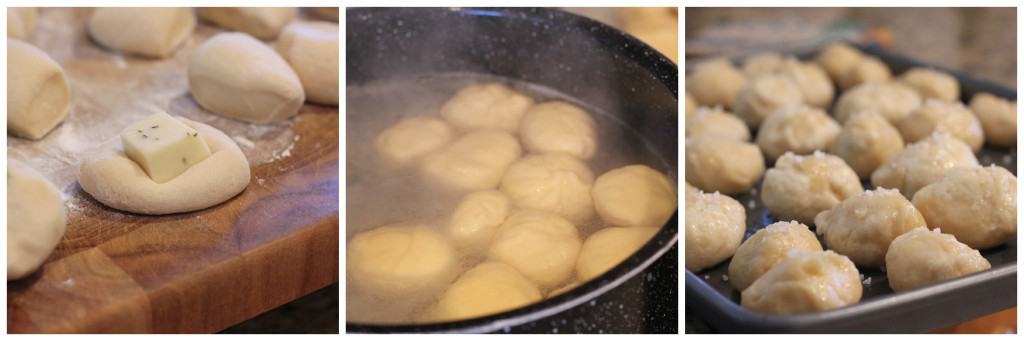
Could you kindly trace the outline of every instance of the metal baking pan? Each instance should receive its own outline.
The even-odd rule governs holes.
[[[895,294],[889,287],[885,273],[877,269],[859,269],[864,277],[864,290],[862,299],[859,303],[833,310],[816,313],[789,316],[761,314],[740,307],[740,293],[732,288],[727,280],[729,260],[696,274],[687,270],[685,276],[685,293],[686,313],[696,315],[717,331],[743,333],[764,332],[813,333],[848,333],[923,332],[952,325],[1016,306],[1017,302],[1016,290],[1017,260],[1015,240],[1001,246],[982,251],[982,255],[993,265],[990,270]],[[1016,90],[974,78],[955,71],[923,63],[884,51],[877,46],[851,44],[867,54],[875,56],[888,65],[895,76],[915,66],[930,67],[948,72],[958,79],[961,85],[962,101],[967,102],[976,93],[985,92],[1016,100]],[[747,207],[747,229],[745,238],[776,220],[768,214],[760,198],[760,180],[752,190],[733,197]],[[1016,148],[1000,148],[987,145],[977,155],[982,165],[996,164],[1005,167],[1016,175]],[[815,52],[796,55],[805,59],[815,56]]]

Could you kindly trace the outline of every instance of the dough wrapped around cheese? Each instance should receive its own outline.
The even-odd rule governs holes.
[[[163,112],[159,112],[126,127],[120,135],[125,154],[143,168],[153,181],[157,183],[164,183],[176,177],[192,166],[208,158],[210,154],[210,149],[204,139],[199,137],[199,132],[180,121]]]
[[[784,58],[781,54],[773,52],[765,52],[752,55],[745,60],[743,66],[743,71],[748,77],[755,78],[759,76],[774,74],[782,70],[784,63]]]
[[[478,265],[462,274],[456,281],[449,286],[435,307],[433,313],[433,319],[441,321],[448,321],[472,318],[494,314],[518,308],[542,300],[541,292],[537,287],[514,268],[501,262],[486,262]]]
[[[594,216],[594,202],[591,191],[594,183],[594,175],[587,165],[575,157],[562,153],[531,154],[511,164],[501,179],[501,191],[508,195],[514,205],[521,208],[541,210],[557,214],[577,224],[584,223]]]
[[[1017,107],[1016,102],[1012,102],[1006,99],[998,97],[988,93],[979,93],[973,96],[969,105],[971,110],[980,122],[985,134],[985,141],[993,145],[1006,147],[1016,145],[1017,118]]]
[[[167,8],[145,7],[135,8],[114,7],[110,8],[97,8],[93,13],[88,24],[88,32],[93,39],[102,45],[115,50],[156,58],[162,58],[172,56],[181,44],[190,37],[194,30],[196,23],[196,19],[191,8]]]
[[[899,131],[888,122],[883,116],[871,111],[866,111],[853,114],[845,123],[831,146],[828,152],[841,158],[862,178],[867,178],[879,167],[890,160],[904,150],[904,142]]]
[[[712,108],[702,107],[694,110],[695,112],[686,116],[685,138],[695,137],[703,135],[716,135],[720,137],[733,139],[743,141],[749,141],[751,137],[749,128],[743,121],[736,116],[723,110],[719,107]]]
[[[748,287],[770,269],[780,262],[790,252],[806,252],[823,251],[822,247],[815,235],[806,225],[793,221],[780,221],[769,225],[762,229],[758,230],[737,248],[728,268],[729,282],[736,289],[742,291]]]
[[[7,43],[7,114],[8,132],[16,136],[36,140],[40,139],[57,126],[66,117],[70,107],[70,89],[63,69],[43,51],[25,42],[8,38]]]
[[[25,40],[32,36],[35,30],[38,16],[38,9],[30,7],[7,7],[7,37]]]
[[[581,246],[581,242],[576,226],[556,214],[533,210],[523,210],[512,214],[499,229],[492,241],[489,252],[489,259],[509,264],[543,289],[552,289],[567,282],[572,276]]]
[[[960,140],[941,132],[937,132],[923,140],[909,145],[895,157],[891,159],[873,172],[871,176],[871,182],[874,187],[899,189],[905,197],[912,198],[918,190],[940,179],[951,169],[959,167],[975,167],[979,165],[969,146]]]
[[[767,116],[777,110],[787,107],[802,104],[803,98],[800,89],[790,78],[782,75],[765,75],[753,79],[744,86],[736,99],[735,112],[750,128],[757,128]]]
[[[990,269],[991,265],[978,251],[960,242],[952,235],[942,233],[938,230],[929,230],[923,227],[919,227],[896,238],[890,245],[885,258],[886,272],[889,286],[895,291],[907,290],[946,280],[964,276],[973,273]]]
[[[898,83],[879,83],[873,82],[860,85],[845,92],[838,99],[834,110],[836,118],[841,124],[858,112],[869,111],[878,113],[887,119],[891,124],[897,124],[908,115],[922,103],[920,96],[912,89],[905,85]]]
[[[685,111],[687,118],[693,113],[700,107],[699,103],[693,95],[688,92],[685,92],[685,104],[686,106]]]
[[[864,56],[841,76],[838,83],[843,90],[850,89],[859,85],[872,82],[888,82],[893,78],[890,70],[887,65],[877,58],[869,56]]]
[[[581,281],[588,281],[606,272],[621,263],[638,250],[658,232],[659,228],[653,227],[607,227],[596,232],[587,238],[583,243],[576,265],[577,278]]]
[[[715,265],[732,256],[739,246],[744,236],[746,217],[744,207],[730,197],[717,193],[692,192],[686,194],[685,215],[685,265],[688,270],[697,272]]]
[[[573,105],[562,101],[552,101],[536,104],[529,108],[522,120],[519,132],[524,148],[533,153],[542,153],[561,152],[585,160],[592,158],[598,147],[595,123],[588,113]]]
[[[864,58],[864,54],[858,50],[842,42],[836,42],[831,44],[820,52],[815,59],[817,63],[823,67],[834,83],[838,84],[842,76],[856,65]]]
[[[442,148],[453,139],[453,131],[443,120],[431,117],[419,116],[402,119],[394,125],[384,130],[378,135],[375,145],[378,154],[386,161],[394,165],[406,165],[420,159],[426,155]]]
[[[924,99],[936,99],[948,102],[955,102],[959,100],[960,96],[960,87],[958,81],[950,75],[937,70],[925,68],[915,67],[905,72],[899,76],[898,81],[908,85],[916,90]]]
[[[987,249],[1015,239],[1017,216],[1016,203],[1016,177],[1004,168],[996,166],[963,168],[951,169],[945,176],[917,191],[913,198],[914,205],[920,211],[930,228],[942,228],[942,231],[956,236],[957,240],[976,249]]]
[[[825,71],[819,65],[812,63],[805,63],[793,58],[786,59],[777,73],[787,77],[794,82],[800,91],[804,102],[809,105],[814,107],[826,109],[830,106],[835,95],[834,87]]]
[[[358,233],[349,240],[346,247],[347,276],[351,284],[364,293],[378,297],[400,300],[428,296],[432,293],[441,292],[445,287],[457,274],[457,256],[454,249],[441,234],[427,226],[415,224],[393,224]]]
[[[456,128],[465,130],[481,128],[500,129],[513,134],[518,134],[521,121],[526,112],[533,104],[533,99],[500,83],[484,83],[467,86],[461,89],[451,98],[443,104],[439,114]]]
[[[507,196],[498,190],[488,190],[471,193],[463,197],[456,207],[450,218],[446,227],[447,234],[457,247],[465,252],[475,255],[485,250],[499,227],[506,219],[510,213],[511,203]]]
[[[592,194],[595,209],[603,221],[611,225],[622,226],[663,226],[677,209],[677,197],[674,184],[669,178],[660,172],[644,165],[630,165],[608,171],[597,178],[593,185]]]
[[[200,18],[228,30],[244,32],[263,40],[270,40],[276,38],[281,31],[297,14],[297,9],[288,7],[199,7],[195,11]]]
[[[976,152],[980,150],[984,141],[984,135],[981,124],[977,118],[964,106],[958,102],[947,102],[931,99],[916,109],[909,115],[900,121],[898,125],[904,140],[908,143],[913,143],[930,136],[934,131],[943,132],[963,141],[971,147],[972,151]]]
[[[787,152],[792,152],[796,154],[808,154],[818,151],[827,150],[840,132],[840,126],[823,110],[803,105],[798,105],[778,109],[767,117],[761,124],[758,130],[757,141],[768,160],[774,160]]]
[[[858,270],[848,258],[830,251],[791,254],[773,267],[750,286],[742,292],[741,303],[744,308],[761,313],[785,315],[799,314],[834,309],[859,302],[863,292]]]
[[[51,183],[35,170],[20,162],[8,158],[7,184],[7,281],[14,280],[28,276],[42,265],[60,241],[66,229],[66,215],[62,193]]]
[[[765,161],[760,149],[757,145],[741,141],[720,138],[712,136],[699,136],[686,139],[685,152],[686,181],[698,188],[707,192],[720,192],[724,194],[732,194],[746,191],[750,189],[765,170]]]
[[[762,201],[771,214],[778,220],[796,220],[800,222],[810,224],[818,213],[830,209],[847,198],[863,191],[859,178],[841,158],[819,152],[804,157],[788,152],[777,160],[774,167],[766,172],[762,186]]]
[[[695,96],[698,102],[706,106],[721,106],[727,109],[733,109],[737,97],[747,80],[747,76],[725,59],[718,59],[701,63],[692,74],[688,75],[685,81],[686,91]]]
[[[337,105],[339,101],[339,28],[336,24],[324,22],[294,22],[285,27],[275,44],[275,48],[293,69],[299,78],[308,101],[326,105]]]
[[[421,165],[422,172],[427,179],[448,189],[459,191],[472,191],[494,189],[498,187],[507,168],[521,156],[522,150],[516,138],[501,130],[488,129],[470,132],[460,137],[442,149],[438,151],[425,156]]]
[[[848,257],[856,264],[863,267],[879,267],[884,265],[885,255],[892,240],[916,227],[925,226],[925,219],[911,203],[895,189],[880,189],[875,191],[869,190],[850,197],[831,209],[819,213],[815,219],[816,230],[819,235],[823,235],[826,244],[831,250]]]
[[[306,9],[310,13],[311,13],[316,17],[324,20],[328,20],[336,22],[340,21],[339,20],[339,7],[311,7]]]

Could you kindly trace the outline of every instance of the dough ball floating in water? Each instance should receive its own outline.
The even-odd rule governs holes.
[[[614,226],[663,226],[677,209],[677,196],[675,190],[675,186],[670,179],[661,173],[645,165],[637,164],[614,169],[603,174],[597,178],[591,191],[596,211],[603,221]]]
[[[526,111],[533,103],[533,99],[500,83],[480,83],[461,88],[458,92],[442,105],[440,109],[440,115],[459,130],[486,129],[500,129],[512,134],[518,134],[520,123]]]
[[[478,265],[462,274],[455,282],[450,285],[435,307],[433,313],[432,320],[445,321],[465,319],[498,313],[510,310],[542,300],[541,293],[537,286],[511,266],[500,262],[486,262]]]
[[[393,299],[407,299],[412,296],[430,296],[430,293],[439,292],[457,275],[457,262],[455,250],[442,235],[431,227],[417,224],[391,224],[356,234],[347,244],[347,274],[352,283],[365,292],[375,296]]]
[[[658,232],[659,228],[653,227],[607,227],[596,232],[587,238],[583,244],[576,265],[577,280],[588,281],[606,272],[621,263],[638,250]]]
[[[444,147],[454,138],[453,129],[444,121],[438,118],[417,116],[403,119],[397,123],[381,132],[376,139],[375,147],[381,158],[390,164],[399,166],[406,165],[419,160],[425,156]]]
[[[489,259],[509,264],[543,289],[551,289],[565,283],[572,277],[581,245],[577,228],[570,222],[555,214],[543,211],[523,210],[512,214],[499,229],[492,241],[489,251]]]
[[[593,157],[598,147],[595,123],[588,113],[573,105],[562,101],[552,101],[536,104],[529,108],[522,120],[519,133],[525,149],[533,153],[551,153],[558,152],[565,153],[583,160],[587,160]]]
[[[559,215],[577,224],[582,224],[590,219],[594,213],[594,201],[592,197],[592,186],[594,182],[594,175],[586,164],[574,157],[563,153],[530,154],[510,165],[501,180],[500,190],[508,195],[514,205],[518,207],[548,211]]]

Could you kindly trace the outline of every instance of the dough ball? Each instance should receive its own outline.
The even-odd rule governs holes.
[[[685,194],[689,194],[691,193],[701,191],[688,183],[685,183]]]
[[[723,110],[718,107],[713,108],[701,107],[695,111],[692,115],[687,115],[686,119],[685,134],[687,138],[703,135],[716,135],[723,138],[728,138],[743,141],[749,141],[751,137],[749,128],[743,121],[734,115]]]
[[[422,172],[426,178],[449,189],[460,191],[472,191],[493,189],[497,188],[507,167],[521,156],[522,150],[516,138],[506,132],[499,130],[487,129],[468,133],[460,137],[443,149],[425,156],[422,165]]]
[[[887,65],[877,58],[869,56],[866,56],[858,61],[853,67],[847,70],[839,80],[839,84],[842,89],[849,89],[859,85],[871,82],[889,82],[892,78],[891,72]]]
[[[828,152],[841,158],[862,178],[867,178],[880,166],[898,155],[904,148],[904,142],[898,130],[894,127],[882,116],[874,112],[867,111],[853,114],[845,123],[831,146]]]
[[[850,197],[831,209],[821,212],[814,220],[817,233],[824,236],[825,244],[832,250],[848,257],[858,266],[871,267],[879,267],[884,265],[886,251],[893,239],[915,227],[925,226],[925,220],[915,207],[895,189],[880,189],[876,191],[869,190]]]
[[[51,183],[40,174],[26,165],[14,160],[8,159],[7,180],[7,281],[19,279],[29,275],[41,266],[60,241],[66,229],[66,215],[62,193]]]
[[[952,76],[938,70],[916,67],[903,73],[897,80],[913,88],[925,99],[936,99],[948,102],[954,102],[959,101],[960,95],[960,87],[958,81]]]
[[[992,145],[1007,147],[1016,145],[1017,115],[1017,107],[1016,103],[993,95],[988,93],[980,93],[971,98],[969,107],[980,122],[985,133],[985,140]]]
[[[894,291],[903,291],[950,279],[965,276],[969,274],[990,269],[991,265],[978,251],[960,242],[953,235],[941,233],[938,229],[930,231],[923,227],[919,227],[898,237],[890,244],[886,257],[886,273],[889,285]]]
[[[952,169],[943,178],[917,191],[913,198],[913,204],[922,213],[929,227],[942,229],[942,231],[953,235],[961,242],[977,249],[987,249],[1015,239],[1017,218],[1016,203],[1016,177],[1005,168],[994,166],[985,167]]]
[[[577,278],[583,282],[588,281],[608,271],[628,258],[639,249],[658,232],[659,228],[653,227],[608,227],[598,231],[587,238],[582,245],[576,265]]]
[[[735,112],[750,128],[757,128],[768,115],[779,109],[801,104],[803,100],[799,87],[788,77],[780,75],[767,75],[753,79],[745,85],[737,98]]]
[[[747,81],[747,77],[726,59],[718,59],[699,64],[693,73],[686,78],[685,83],[686,91],[694,95],[699,103],[708,106],[721,106],[727,109],[734,108],[734,103],[741,89]]]
[[[510,165],[501,180],[501,189],[511,200],[516,207],[541,210],[557,214],[576,223],[584,223],[594,216],[594,205],[591,190],[594,180],[594,175],[587,165],[575,157],[559,153],[529,155]]]
[[[834,87],[824,69],[818,65],[813,63],[804,63],[792,58],[786,60],[779,71],[779,74],[787,77],[794,82],[800,91],[804,102],[805,103],[814,107],[826,109],[831,105],[835,92]]]
[[[449,219],[447,227],[447,234],[457,247],[470,253],[480,253],[486,249],[497,230],[510,214],[511,204],[507,196],[498,190],[487,190],[468,194],[460,201]]]
[[[522,120],[520,130],[523,145],[529,152],[536,153],[562,152],[584,160],[590,159],[595,153],[598,146],[595,123],[587,112],[569,103],[558,101],[539,103],[529,108]]]
[[[442,120],[431,117],[418,116],[403,119],[394,125],[382,131],[376,140],[375,146],[379,154],[385,161],[397,165],[404,165],[419,159],[425,155],[441,149],[453,139],[452,129]]]
[[[450,99],[441,106],[440,115],[455,127],[464,130],[479,128],[488,128],[501,129],[514,134],[519,132],[520,122],[528,109],[533,105],[533,99],[500,83],[483,83],[468,86],[461,89]]]
[[[8,38],[15,38],[17,39],[26,40],[31,37],[35,30],[38,14],[38,9],[29,7],[7,7],[7,34]]]
[[[856,65],[864,58],[864,54],[860,51],[842,42],[835,42],[820,52],[816,58],[816,62],[824,68],[833,82],[838,83],[840,79],[845,73]]]
[[[441,234],[427,226],[412,224],[392,224],[361,232],[352,237],[346,247],[347,276],[349,281],[363,292],[375,296],[384,298],[407,299],[412,296],[428,296],[434,292],[440,292],[457,274],[457,256],[455,250]]]
[[[782,70],[784,62],[784,58],[781,54],[773,52],[755,54],[746,59],[743,66],[743,71],[748,77],[755,78],[759,76],[774,74]]]
[[[499,229],[492,242],[489,252],[490,259],[507,263],[516,269],[543,289],[553,289],[571,278],[581,246],[581,243],[576,226],[556,214],[533,210],[523,210],[512,214]]]
[[[873,172],[871,176],[872,186],[898,189],[906,197],[911,199],[918,190],[940,179],[951,169],[959,167],[974,167],[979,165],[977,159],[967,144],[944,133],[938,132],[921,141],[909,145],[895,157],[891,159]]]
[[[626,226],[663,226],[677,209],[677,197],[674,184],[667,176],[645,165],[631,165],[608,171],[597,178],[592,189],[593,200],[596,211],[603,221],[611,225]]]
[[[218,33],[202,44],[193,52],[188,67],[188,81],[193,96],[203,108],[217,114],[231,118],[259,124],[281,121],[297,115],[306,98],[299,78],[286,61],[277,54],[272,48],[244,33]]]
[[[337,22],[339,21],[339,7],[311,7],[306,10],[317,18]]]
[[[480,264],[461,275],[455,282],[451,284],[434,309],[434,319],[441,321],[449,321],[473,318],[499,313],[525,306],[541,300],[542,296],[540,290],[517,270],[509,265],[498,262],[486,262]]]
[[[339,51],[338,24],[323,22],[295,22],[285,27],[277,41],[275,46],[280,55],[289,63],[299,78],[302,85],[308,101],[326,105],[337,105],[339,101]]]
[[[840,132],[840,126],[823,110],[803,105],[782,108],[769,115],[761,124],[758,130],[757,143],[769,160],[775,160],[786,152],[792,152],[796,154],[809,154],[819,150],[827,150]]]
[[[583,283],[576,281],[572,281],[567,284],[560,287],[551,291],[545,298],[550,298],[567,292],[577,287]]]
[[[984,134],[979,120],[964,106],[958,102],[943,102],[938,100],[930,99],[899,122],[898,127],[905,141],[912,143],[922,140],[937,131],[946,133],[965,142],[976,152],[980,150],[984,141]]]
[[[821,245],[815,235],[806,225],[793,221],[788,222],[779,221],[757,231],[737,248],[728,268],[728,272],[730,284],[739,291],[743,291],[770,269],[785,258],[789,252],[819,252],[823,250]]]
[[[685,92],[685,106],[686,104],[685,112],[688,118],[691,114],[695,112],[700,105],[694,96],[688,92]]]
[[[866,83],[853,88],[843,93],[838,99],[834,110],[836,118],[840,123],[844,123],[849,117],[858,112],[868,111],[880,114],[893,124],[898,124],[903,118],[907,116],[922,103],[920,96],[912,89],[899,83]]]
[[[757,312],[771,314],[790,315],[829,310],[856,303],[860,301],[863,289],[857,268],[848,258],[830,251],[802,253],[790,255],[773,267],[750,286],[742,291],[741,303],[744,308]]]
[[[196,19],[191,8],[167,8],[145,7],[135,8],[114,7],[110,8],[97,8],[93,13],[88,23],[88,31],[91,37],[100,44],[111,49],[156,58],[163,58],[173,55],[180,45],[190,37],[194,30],[196,23]]]
[[[713,136],[699,136],[694,138],[687,138],[685,144],[685,157],[686,181],[706,192],[720,192],[726,194],[733,194],[749,190],[765,170],[764,158],[760,149],[754,144],[742,141],[720,138]]]
[[[244,32],[263,40],[271,40],[278,36],[284,26],[288,24],[297,15],[297,9],[288,7],[198,7],[195,11],[199,17],[204,20],[228,30]]]
[[[766,172],[762,187],[762,202],[777,220],[795,220],[810,225],[818,213],[830,209],[847,198],[863,191],[859,178],[841,158],[820,152],[805,156],[800,156],[788,152],[777,160],[774,167]]]
[[[717,193],[694,192],[686,194],[685,217],[685,265],[688,270],[697,272],[715,265],[732,256],[739,246],[744,236],[746,217],[744,207],[731,197]]]
[[[42,50],[21,41],[8,38],[7,43],[7,116],[8,132],[16,136],[36,140],[40,139],[57,126],[66,117],[70,107],[70,89],[63,69]]]

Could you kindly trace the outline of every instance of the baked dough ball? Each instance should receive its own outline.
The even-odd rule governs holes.
[[[667,176],[645,165],[630,165],[608,171],[597,178],[593,185],[592,194],[595,209],[603,221],[611,225],[624,226],[661,226],[667,222],[671,216],[677,209],[677,197],[674,184]]]
[[[889,82],[892,78],[891,72],[887,65],[877,58],[869,56],[866,56],[858,61],[853,67],[847,70],[839,80],[839,84],[842,89],[849,89],[862,84],[872,82]]]
[[[804,103],[819,108],[828,108],[831,104],[835,94],[834,87],[825,71],[819,65],[812,63],[805,63],[793,58],[785,60],[778,73],[789,78],[793,81],[800,90]]]
[[[501,179],[501,190],[508,195],[514,205],[518,207],[547,211],[557,214],[576,223],[584,223],[594,215],[594,203],[591,192],[595,177],[588,166],[578,159],[563,153],[549,153],[528,155],[512,164]]]
[[[277,54],[272,48],[244,33],[219,33],[202,44],[193,52],[188,67],[188,81],[193,96],[202,107],[214,113],[231,118],[259,124],[281,121],[297,115],[305,99],[305,94],[299,78],[286,61]]]
[[[764,158],[760,149],[754,144],[742,141],[720,138],[713,136],[699,136],[694,138],[687,138],[685,144],[685,157],[686,181],[706,192],[720,192],[726,194],[733,194],[749,190],[765,170]]]
[[[762,185],[762,202],[777,220],[795,220],[807,224],[813,223],[816,215],[835,206],[845,199],[863,191],[859,178],[841,158],[820,152],[805,156],[800,156],[788,152],[776,161],[775,167],[767,171]]]
[[[454,249],[441,234],[428,226],[413,224],[392,224],[361,232],[351,238],[346,247],[347,276],[350,282],[364,293],[383,298],[408,299],[413,296],[428,296],[432,293],[441,291],[457,274],[457,256]]]
[[[894,291],[903,291],[950,279],[965,276],[969,274],[990,269],[991,265],[978,251],[960,242],[952,235],[942,233],[938,230],[929,230],[923,227],[919,227],[898,237],[890,244],[886,257],[886,273],[889,285]]]
[[[339,49],[338,24],[324,22],[295,22],[285,27],[275,44],[275,48],[279,53],[291,66],[299,78],[302,85],[308,101],[328,105],[337,105],[339,97]]]
[[[84,160],[80,166],[78,182],[85,191],[98,201],[112,208],[134,213],[155,215],[188,212],[207,208],[231,199],[244,190],[250,182],[250,168],[248,160],[233,140],[218,129],[205,124],[178,117],[185,125],[196,130],[209,147],[210,155],[205,159],[193,165],[179,175],[168,181],[161,183],[154,182],[143,168],[120,150],[112,150],[105,154]]]
[[[685,220],[685,265],[688,270],[697,272],[717,264],[733,255],[743,238],[745,230],[746,214],[744,207],[731,197],[717,193],[692,192],[686,195]]]
[[[474,267],[463,274],[449,287],[435,307],[433,319],[441,321],[460,320],[494,314],[522,307],[541,300],[542,296],[540,291],[537,287],[514,268],[506,264],[498,262],[485,262]]]
[[[742,292],[741,303],[744,308],[761,313],[787,315],[806,313],[834,309],[859,302],[863,291],[858,270],[848,258],[830,251],[799,253],[790,255],[773,267],[750,286]]]
[[[992,145],[1007,147],[1016,145],[1017,113],[1017,107],[1016,103],[993,95],[988,93],[980,93],[971,98],[969,107],[980,122],[985,133],[985,140]]]
[[[895,157],[891,159],[873,172],[871,176],[871,184],[876,187],[899,189],[905,197],[912,198],[918,190],[940,179],[951,169],[959,167],[975,167],[979,165],[977,159],[967,144],[945,133],[937,132],[922,141],[909,145]]]
[[[339,19],[339,7],[310,7],[305,9],[314,16],[320,19],[333,21],[338,23]]]
[[[136,8],[112,7],[110,8],[97,8],[93,13],[88,24],[88,32],[93,39],[102,45],[111,49],[156,58],[163,58],[173,55],[180,45],[192,35],[196,24],[196,19],[191,8],[168,8],[142,7]]]
[[[63,69],[43,51],[31,45],[15,39],[7,39],[7,116],[8,132],[16,136],[36,140],[42,138],[65,118],[70,108],[70,89]]]
[[[658,232],[659,228],[653,227],[608,227],[598,231],[587,238],[582,245],[576,265],[577,279],[584,282],[592,279],[604,273],[625,260],[639,249]]]
[[[695,111],[700,105],[694,96],[688,92],[685,92],[685,106],[686,104],[685,112],[688,118]]]
[[[964,106],[958,102],[946,102],[930,99],[899,122],[898,127],[906,143],[913,143],[926,138],[936,131],[946,133],[965,142],[976,152],[980,150],[984,141],[984,134],[979,120]]]
[[[403,119],[394,125],[384,130],[378,135],[375,145],[377,151],[384,160],[395,165],[404,165],[419,159],[423,156],[442,148],[453,139],[452,129],[442,120],[433,117],[418,116]]]
[[[470,193],[463,198],[456,207],[448,222],[446,230],[449,237],[459,249],[475,254],[485,251],[497,229],[503,223],[510,213],[511,203],[507,196],[498,190],[489,190]]]
[[[509,264],[543,289],[552,289],[568,281],[572,276],[580,249],[581,243],[576,226],[556,214],[533,210],[523,210],[512,214],[500,227],[491,244],[488,258]]]
[[[685,183],[685,194],[689,194],[691,193],[701,191],[688,183],[683,182]]]
[[[785,258],[789,252],[819,252],[823,250],[821,245],[815,235],[806,225],[793,221],[788,222],[779,221],[757,231],[737,248],[728,268],[729,282],[736,289],[742,291],[748,287],[770,269]]]
[[[816,62],[823,67],[833,81],[838,84],[840,79],[844,75],[864,58],[864,54],[860,51],[842,42],[834,42],[817,55]]]
[[[874,112],[867,111],[853,114],[845,123],[831,146],[828,152],[841,158],[862,178],[867,178],[880,166],[900,153],[904,148],[904,142],[898,130],[894,127],[882,116]]]
[[[985,167],[952,169],[943,178],[919,190],[913,197],[913,203],[923,215],[929,227],[938,228],[955,236],[961,242],[977,249],[987,249],[1015,239],[1017,218],[1016,207],[1016,177],[1005,168],[994,166]]]
[[[283,27],[289,23],[297,14],[297,9],[288,7],[200,7],[195,10],[200,18],[228,30],[244,32],[263,40],[271,40],[278,36]]]
[[[743,141],[749,141],[751,137],[749,128],[744,122],[734,115],[723,110],[719,107],[712,108],[702,107],[686,117],[685,137],[689,138],[701,135],[716,135],[720,137],[733,139]]]
[[[960,95],[960,87],[958,81],[952,76],[938,70],[916,67],[904,72],[897,80],[913,88],[925,99],[936,99],[948,102],[954,102],[959,101]]]
[[[912,89],[900,83],[866,83],[844,92],[838,99],[834,110],[836,118],[841,124],[855,113],[865,111],[875,112],[881,115],[894,125],[908,115],[922,103],[920,96]]]
[[[537,104],[529,108],[522,120],[519,132],[524,148],[533,153],[561,152],[585,160],[590,159],[595,154],[598,144],[595,123],[588,113],[573,105],[562,101],[552,101]]]
[[[721,106],[727,109],[734,108],[734,103],[741,89],[747,81],[747,77],[729,61],[725,59],[716,59],[699,64],[693,73],[686,78],[685,83],[686,91],[694,95],[699,103],[706,106]]]
[[[809,154],[819,150],[827,150],[840,132],[840,126],[823,110],[803,105],[798,105],[778,109],[767,117],[761,124],[758,130],[757,143],[761,148],[768,160],[775,160],[786,152],[792,152],[796,154]]]
[[[879,267],[884,265],[885,255],[892,240],[916,227],[925,226],[925,220],[915,207],[895,189],[879,189],[875,191],[869,190],[850,197],[831,209],[819,213],[815,219],[816,230],[819,235],[823,235],[826,245],[832,250],[848,257],[858,266],[869,267]]]
[[[479,128],[488,128],[501,129],[514,134],[519,133],[520,121],[526,112],[533,104],[533,99],[500,83],[484,83],[467,86],[461,89],[451,98],[443,104],[440,110],[440,115],[455,127],[464,130]]]
[[[468,133],[460,137],[443,149],[425,156],[422,163],[422,172],[427,179],[448,189],[460,191],[472,191],[493,189],[497,188],[507,167],[521,156],[522,150],[516,138],[501,130],[486,129]]]
[[[766,75],[753,79],[745,85],[736,100],[735,113],[740,118],[751,128],[757,128],[767,116],[777,110],[785,107],[798,105],[802,103],[803,99],[800,89],[790,78],[782,75]]]
[[[25,40],[29,38],[34,33],[38,14],[38,9],[29,7],[7,7],[7,37]]]
[[[772,52],[753,54],[746,59],[743,65],[743,71],[748,77],[755,78],[759,76],[777,73],[783,68],[784,60],[783,56],[781,54]]]
[[[35,271],[48,257],[60,241],[66,229],[66,216],[62,194],[56,187],[37,172],[26,165],[8,158],[7,181],[7,281],[23,278]]]

